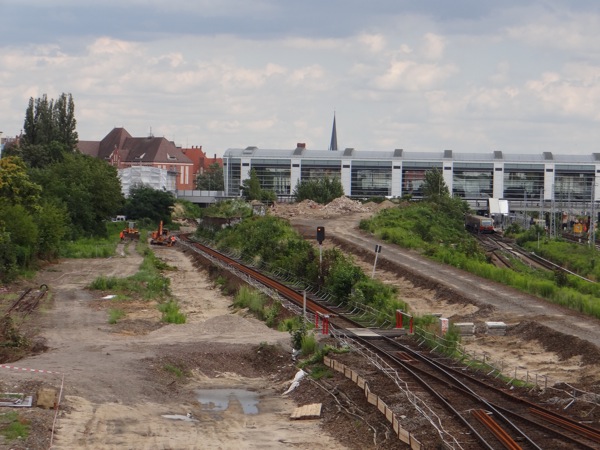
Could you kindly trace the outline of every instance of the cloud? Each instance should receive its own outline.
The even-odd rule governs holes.
[[[444,52],[446,44],[446,40],[441,36],[431,33],[426,33],[423,39],[422,47],[420,52],[424,58],[432,60],[437,60],[441,58]]]
[[[374,80],[374,85],[377,89],[388,90],[402,89],[412,91],[433,89],[449,77],[458,71],[458,70],[453,64],[440,65],[427,63],[419,63],[413,60],[401,60],[391,62],[385,72]]]

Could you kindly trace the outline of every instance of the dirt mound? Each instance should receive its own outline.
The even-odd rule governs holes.
[[[379,211],[380,210],[396,207],[397,205],[391,201],[386,199],[382,202],[376,205],[375,208],[375,209]]]
[[[368,213],[373,212],[374,208],[364,205],[360,202],[346,197],[340,197],[325,205],[322,205],[311,200],[305,200],[299,203],[287,204],[280,203],[271,208],[270,213],[278,217],[287,218],[300,216],[322,218],[329,218],[352,213]]]
[[[575,356],[582,356],[582,364],[597,364],[600,359],[600,350],[592,344],[577,337],[563,334],[555,331],[539,323],[528,321],[524,321],[517,325],[509,328],[507,334],[519,337],[524,340],[534,340],[540,343],[546,351],[551,351],[557,354],[561,360],[567,360]]]
[[[349,199],[348,197],[340,197],[335,199],[324,207],[323,209],[329,212],[337,213],[354,212],[370,212],[370,209],[366,208],[361,202]]]

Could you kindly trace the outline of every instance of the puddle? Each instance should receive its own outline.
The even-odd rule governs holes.
[[[216,412],[221,411],[225,411],[229,406],[230,401],[237,401],[241,406],[244,413],[249,415],[258,414],[258,409],[259,397],[257,393],[243,389],[205,389],[196,391],[198,400],[201,404],[202,410]]]

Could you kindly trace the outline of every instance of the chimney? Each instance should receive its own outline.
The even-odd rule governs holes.
[[[304,143],[297,143],[297,148],[301,148],[305,149],[306,148],[306,144]]]

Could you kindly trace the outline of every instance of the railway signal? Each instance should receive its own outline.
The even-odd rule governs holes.
[[[325,228],[322,226],[318,226],[317,229],[317,235],[316,237],[319,244],[319,275],[322,276],[322,243],[325,239]]]
[[[322,226],[318,226],[317,229],[317,240],[321,246],[322,243],[325,239],[325,228]]]

